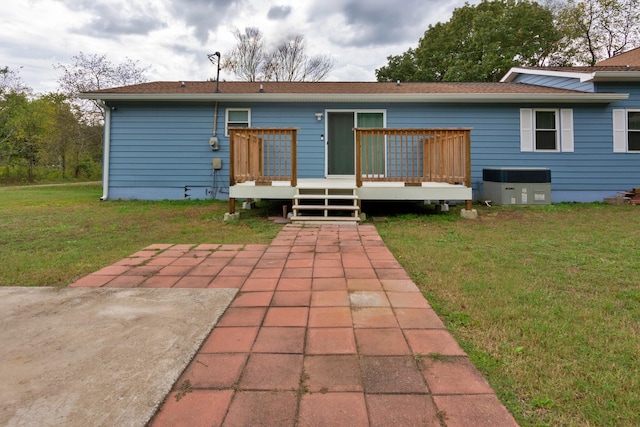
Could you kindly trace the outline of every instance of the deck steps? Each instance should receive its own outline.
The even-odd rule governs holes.
[[[355,188],[311,188],[297,187],[293,201],[291,222],[318,223],[330,223],[357,224],[360,220],[360,204]]]

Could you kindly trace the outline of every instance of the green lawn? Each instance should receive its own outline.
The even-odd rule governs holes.
[[[223,216],[228,210],[228,203],[216,201],[167,201],[157,202],[135,201],[98,201],[102,193],[100,185],[74,185],[66,186],[36,187],[0,190],[0,258],[3,263],[0,286],[65,286],[83,276],[115,262],[153,243],[269,243],[281,228],[261,217],[258,211],[243,212],[243,221],[224,223]]]
[[[444,215],[406,214],[374,222],[382,237],[421,289],[474,362],[521,425],[615,426],[640,425],[640,246],[640,207],[593,204],[561,204],[528,208],[482,207],[477,221],[461,220],[456,210]],[[222,218],[228,204],[214,201],[147,202],[139,201],[98,201],[102,189],[94,185],[0,189],[0,258],[2,262],[1,286],[65,286],[78,278],[129,255],[153,243],[269,243],[281,228],[267,221],[264,209],[244,212],[240,222],[224,223]]]
[[[457,215],[395,217],[377,225],[385,242],[410,274],[439,314],[521,425],[622,426],[640,425],[640,207],[595,204],[560,204],[545,207],[525,208],[494,207],[480,209],[480,220],[474,221],[460,220]]]

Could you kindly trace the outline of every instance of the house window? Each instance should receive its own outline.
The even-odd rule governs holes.
[[[622,153],[627,152],[631,152],[640,153],[640,110],[613,109],[613,132],[614,152],[618,152]]]
[[[522,108],[520,111],[520,140],[522,152],[574,152],[573,112],[573,109],[540,109]]]
[[[640,111],[628,111],[628,117],[627,121],[628,125],[628,151],[640,151]]]
[[[225,135],[229,136],[228,128],[232,127],[239,127],[246,128],[250,127],[251,123],[251,109],[226,109],[225,131]]]
[[[535,110],[535,151],[546,150],[556,151],[557,149],[558,136],[557,129],[557,115],[555,110]]]

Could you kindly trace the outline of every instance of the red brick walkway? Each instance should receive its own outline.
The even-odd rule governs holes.
[[[141,287],[214,287],[239,288],[239,293],[174,387],[152,422],[152,426],[424,426],[513,426],[517,424],[455,341],[371,225],[306,227],[287,225],[270,245],[153,245],[115,264],[83,278],[70,286]]]

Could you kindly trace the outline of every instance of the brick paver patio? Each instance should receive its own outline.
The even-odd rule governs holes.
[[[384,244],[372,225],[307,227],[287,224],[270,245],[152,245],[115,264],[83,278],[70,286],[140,287],[214,287],[239,288],[238,294],[178,381],[152,421],[153,426],[492,426],[513,426],[517,424],[444,326],[415,285]]]

